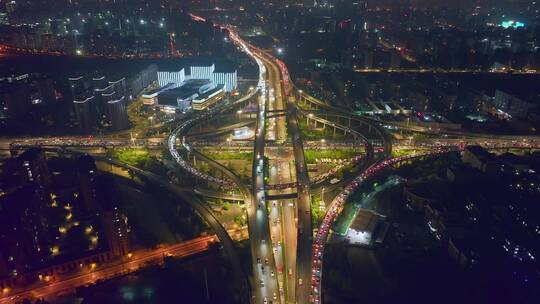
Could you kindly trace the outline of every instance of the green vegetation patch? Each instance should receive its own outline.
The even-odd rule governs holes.
[[[121,149],[109,149],[107,152],[108,157],[110,157],[127,164],[136,167],[146,170],[151,171],[157,174],[165,174],[167,170],[155,156],[151,156],[148,150],[144,149],[130,148],[123,148]]]
[[[320,210],[320,205],[322,201],[320,194],[316,194],[318,195],[313,195],[311,201],[311,213],[313,225],[318,228],[321,224],[326,212],[324,210]]]
[[[202,153],[211,158],[215,160],[246,160],[251,161],[253,157],[253,152],[244,152],[218,151],[220,152],[206,150],[202,150]]]
[[[151,157],[148,151],[144,149],[126,148],[122,149],[112,149],[108,151],[110,157],[114,158],[120,161],[128,164],[134,166],[139,166],[144,163],[150,160]]]
[[[414,149],[402,149],[398,150],[394,149],[392,151],[392,157],[398,157],[406,155],[410,155],[415,153],[418,151]]]

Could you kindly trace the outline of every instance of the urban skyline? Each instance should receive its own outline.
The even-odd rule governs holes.
[[[460,1],[446,2],[423,0],[383,1],[368,0],[280,1],[56,1],[0,1],[0,156],[0,303],[211,303],[393,303],[407,298],[412,302],[536,303],[540,298],[539,251],[540,219],[536,203],[540,196],[540,88],[540,4],[533,1]]]

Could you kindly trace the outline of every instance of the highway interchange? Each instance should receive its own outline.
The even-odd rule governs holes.
[[[251,275],[250,284],[251,303],[319,303],[321,298],[321,280],[324,246],[331,225],[349,195],[366,179],[386,167],[407,159],[457,150],[468,144],[479,144],[489,148],[540,148],[540,137],[501,136],[494,139],[491,135],[473,135],[466,133],[442,130],[432,130],[387,123],[353,115],[311,96],[295,87],[289,77],[285,64],[267,52],[254,46],[243,40],[232,26],[221,26],[228,30],[230,40],[256,63],[259,69],[258,84],[237,101],[227,101],[209,110],[186,116],[165,140],[167,148],[178,166],[196,178],[229,189],[237,189],[241,194],[221,194],[214,190],[196,189],[194,193],[204,196],[217,196],[225,199],[242,200],[246,206],[251,256]],[[361,174],[345,179],[334,186],[325,181],[318,183],[310,181],[304,156],[304,147],[337,148],[355,146],[363,146],[366,155],[359,160],[362,164]],[[253,141],[233,142],[219,142],[193,135],[190,131],[195,125],[210,121],[213,117],[226,113],[233,113],[245,106],[246,102],[256,103],[257,107],[255,126],[255,136]],[[145,138],[123,140],[110,138],[64,137],[8,139],[0,141],[3,149],[21,149],[34,146],[67,148],[102,147],[107,148],[121,146],[161,147],[163,138],[151,140]],[[247,183],[226,167],[197,150],[205,146],[235,149],[253,149],[251,182]],[[310,120],[351,136],[348,142],[330,141],[324,145],[316,141],[304,142],[298,124],[299,119]],[[311,198],[314,193],[320,193],[324,186],[328,189],[344,188],[337,196],[332,198],[321,227],[312,227]],[[409,131],[440,135],[414,144],[403,141],[394,145],[387,131],[388,125]],[[191,155],[207,163],[222,173],[219,177],[200,171],[184,155]],[[392,149],[410,149],[411,147],[421,149],[422,153],[396,158],[390,158]],[[224,231],[215,218],[208,217],[222,242]],[[231,130],[232,126],[224,126],[217,134]],[[228,251],[235,251],[230,242],[226,242]],[[170,185],[169,190],[180,193],[176,186]],[[204,21],[201,17],[193,16],[197,21]],[[274,115],[277,111],[285,115]]]

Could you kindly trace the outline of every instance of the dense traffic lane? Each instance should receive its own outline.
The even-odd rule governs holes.
[[[266,100],[266,87],[264,84],[261,88],[261,97],[259,101],[259,109],[257,121],[257,126],[255,134],[254,153],[252,168],[253,175],[252,182],[252,204],[247,208],[252,210],[251,214],[248,213],[249,224],[256,229],[250,229],[250,239],[253,244],[254,274],[256,291],[260,295],[255,299],[259,303],[270,302],[279,303],[279,288],[277,278],[275,275],[276,271],[275,262],[270,233],[270,228],[266,202],[265,181],[264,182],[265,170],[264,160]]]
[[[297,251],[296,200],[291,201],[282,201],[275,207],[279,214],[282,234],[280,239],[274,244],[282,249],[282,255],[276,258],[281,260],[283,267],[280,275],[281,283],[281,287],[284,292],[284,299],[286,303],[296,303],[296,269]],[[273,118],[272,129],[269,130],[269,137],[274,139],[278,146],[268,150],[269,159],[273,162],[274,166],[270,170],[270,183],[274,185],[291,185],[296,188],[296,176],[290,166],[290,164],[295,162],[294,155],[287,149],[282,146],[287,137],[287,125],[285,116]],[[278,111],[286,111],[285,107],[283,89],[281,85],[281,75],[280,71],[274,63],[261,53],[261,59],[267,67],[271,95],[269,101],[271,108]],[[280,194],[284,193],[283,189],[276,192]]]
[[[298,206],[297,205],[298,215],[298,225],[297,258],[296,270],[297,274],[296,299],[298,303],[308,303],[310,298],[311,268],[312,230],[311,205],[311,197],[309,177],[305,161],[302,141],[300,134],[296,116],[295,109],[292,104],[292,100],[288,99],[290,104],[288,113],[289,123],[289,129],[293,138],[293,150],[295,158],[295,164],[297,180]]]

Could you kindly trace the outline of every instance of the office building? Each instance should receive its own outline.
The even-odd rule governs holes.
[[[212,106],[221,100],[224,96],[224,86],[222,85],[218,85],[217,87],[206,92],[192,99],[192,108],[195,110],[203,110],[207,108]]]
[[[202,66],[191,66],[190,69],[190,78],[193,79],[212,79],[215,68],[214,64],[210,65]]]
[[[214,72],[211,79],[214,85],[223,85],[223,90],[226,92],[230,92],[236,90],[237,86],[237,74],[236,70],[233,72],[229,72],[225,71],[221,72]]]
[[[176,88],[177,87],[182,86],[185,81],[190,80],[210,80],[214,86],[223,85],[224,92],[231,92],[237,89],[237,71],[221,70],[216,69],[215,63],[210,65],[194,66],[190,66],[190,74],[186,76],[184,68],[176,72],[160,71],[158,73],[158,82],[161,88],[172,82]]]
[[[171,89],[175,87],[175,83],[170,83],[162,87],[155,89],[152,90],[142,95],[142,101],[144,105],[156,105],[158,102],[158,95],[167,90]]]
[[[182,86],[164,91],[158,94],[158,105],[164,109],[169,111],[180,110],[184,110],[188,108],[192,105],[192,101],[196,98],[214,89],[213,83],[209,80],[203,79],[192,79],[185,82]]]
[[[160,87],[163,87],[171,83],[174,84],[174,87],[178,87],[182,85],[182,84],[186,79],[185,71],[186,70],[182,69],[178,71],[167,72],[169,71],[158,71],[157,74],[158,82]]]
[[[224,92],[229,92],[234,91],[237,87],[237,74],[236,69],[234,72],[230,71],[216,71],[216,68],[214,64],[206,66],[193,66],[189,68],[191,72],[190,77],[192,79],[210,79],[215,86],[220,85],[224,85]]]

